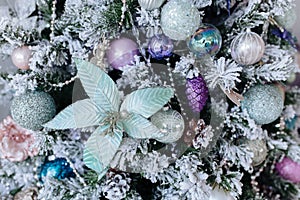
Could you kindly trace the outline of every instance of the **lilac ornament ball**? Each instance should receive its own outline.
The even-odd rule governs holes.
[[[110,43],[110,45],[107,51],[106,50],[106,55],[108,63],[114,68],[120,70],[122,70],[123,67],[127,65],[133,65],[134,59],[135,56],[139,55],[138,45],[132,40],[128,38],[122,37],[123,38],[116,39]]]
[[[282,161],[276,164],[276,169],[280,176],[285,179],[292,182],[293,183],[300,183],[300,164],[287,157],[285,157]]]
[[[28,46],[22,46],[13,50],[12,54],[11,55],[11,59],[14,65],[20,69],[27,70],[29,69],[29,61],[31,57],[31,51]]]
[[[173,48],[174,46],[172,40],[168,37],[162,34],[158,35],[156,35],[151,38],[148,45],[148,51],[154,59],[161,59],[165,57],[168,57],[172,55]]]

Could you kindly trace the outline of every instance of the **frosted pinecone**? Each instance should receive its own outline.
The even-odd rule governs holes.
[[[196,135],[192,142],[195,149],[206,148],[212,140],[214,135],[212,131],[212,127],[209,125],[208,127],[205,123],[203,119],[199,119],[197,123],[197,127],[194,130]]]
[[[131,180],[126,173],[121,173],[109,172],[107,176],[108,178],[105,183],[105,185],[103,188],[103,193],[104,197],[110,200],[118,200],[123,199],[126,197],[126,193],[130,190],[130,184]]]
[[[198,76],[191,79],[188,78],[187,80],[186,87],[186,93],[189,103],[190,106],[194,112],[201,112],[201,111],[205,105],[208,98],[208,89],[205,82],[204,78],[199,74]]]

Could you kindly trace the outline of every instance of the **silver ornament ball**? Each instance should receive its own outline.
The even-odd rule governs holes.
[[[244,96],[244,100],[241,103],[242,109],[247,111],[250,117],[258,124],[268,124],[274,121],[280,116],[284,106],[284,101],[282,93],[278,87],[276,85],[272,84],[273,85],[256,85],[252,87],[246,92]]]
[[[248,31],[243,33],[242,33],[235,37],[231,44],[230,48],[231,50],[231,55],[234,60],[238,63],[242,65],[251,65],[256,63],[259,62],[264,54],[265,50],[265,44],[263,40],[258,34],[253,32]]]
[[[11,114],[13,119],[21,126],[27,129],[36,131],[41,129],[43,124],[47,122],[53,118],[56,113],[56,108],[54,100],[48,93],[35,91],[33,92],[29,92],[22,95],[16,97],[12,100],[11,109]]]
[[[140,6],[145,9],[148,10],[152,10],[158,8],[163,4],[165,0],[138,0]]]
[[[161,27],[165,35],[169,37],[174,40],[184,40],[190,36],[196,31],[199,26],[201,22],[200,13],[197,9],[193,4],[193,3],[189,1],[179,0],[170,0],[167,4],[163,6],[161,13]]]
[[[158,141],[164,143],[171,143],[175,142],[181,138],[183,134],[185,125],[184,124],[184,120],[181,114],[174,110],[170,109],[166,111],[162,110],[156,113],[151,117],[151,121],[153,125],[154,125],[161,130],[160,131],[165,135],[163,137],[157,138],[155,139]]]
[[[30,50],[28,46],[22,46],[13,50],[13,51],[11,55],[11,59],[14,65],[20,69],[27,70],[29,69],[29,59],[30,61],[32,51]]]
[[[254,156],[252,160],[252,164],[253,166],[257,166],[264,162],[268,154],[268,151],[266,143],[264,140],[248,140],[246,143],[247,148],[252,152],[253,152]]]

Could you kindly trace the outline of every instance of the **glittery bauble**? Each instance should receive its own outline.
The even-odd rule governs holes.
[[[158,8],[162,5],[165,0],[138,0],[139,3],[141,7],[147,10],[152,10]]]
[[[268,151],[267,146],[265,141],[261,140],[248,140],[246,143],[247,146],[252,153],[253,151],[254,156],[252,160],[252,164],[253,166],[257,166],[264,162],[268,154]]]
[[[28,46],[22,46],[13,50],[12,54],[11,55],[11,59],[14,65],[20,69],[27,70],[29,69],[29,60],[31,57],[31,51]]]
[[[225,192],[224,190],[218,188],[214,188],[211,193],[209,199],[210,200],[233,200],[235,199],[231,196],[229,192]]]
[[[291,30],[295,24],[297,19],[297,11],[295,7],[291,9],[286,12],[285,15],[276,16],[275,19],[280,25],[286,29]]]
[[[238,63],[244,65],[251,65],[257,63],[261,59],[264,54],[265,48],[265,44],[262,38],[257,34],[253,32],[245,32],[240,34],[232,41],[231,46],[231,55],[234,60]]]
[[[252,87],[246,92],[244,96],[244,100],[241,103],[242,109],[246,109],[250,117],[258,124],[268,124],[276,120],[280,115],[282,111],[284,106],[284,102],[283,98],[282,93],[279,89],[279,88],[274,85],[257,85],[253,87]]]
[[[205,105],[208,98],[209,93],[204,78],[200,75],[191,79],[187,79],[186,88],[186,93],[189,103],[190,106],[194,112],[201,112],[201,111]]]
[[[12,116],[15,121],[21,126],[27,129],[34,130],[38,130],[42,128],[42,125],[52,119],[56,113],[56,108],[55,103],[52,97],[48,94],[44,92],[40,92],[34,91],[36,92],[29,92],[22,95],[16,97],[12,100],[11,111]]]
[[[106,51],[106,55],[108,62],[113,68],[121,70],[123,69],[121,68],[127,65],[133,65],[135,60],[134,57],[138,55],[139,55],[139,48],[136,42],[128,38],[122,37],[123,38],[116,39],[110,43],[108,50]]]
[[[194,33],[200,25],[201,21],[200,17],[200,13],[197,9],[192,2],[188,1],[180,0],[170,0],[167,4],[163,6],[161,13],[161,27],[165,35],[169,37],[174,40],[184,40]]]
[[[173,47],[174,47],[173,44],[172,40],[166,36],[162,34],[158,35],[156,35],[151,38],[148,45],[148,51],[154,59],[161,59],[165,57],[168,57],[172,55]]]
[[[218,29],[212,25],[208,24],[203,24],[191,37],[187,42],[188,47],[198,58],[202,57],[206,55],[214,56],[218,53],[221,47],[222,43],[222,37]]]
[[[64,158],[57,158],[55,159],[50,161],[48,160],[43,163],[40,167],[39,173],[39,177],[40,181],[43,181],[45,177],[52,177],[57,179],[60,180],[71,177],[75,177],[75,174],[72,169],[69,162]]]
[[[280,176],[285,179],[292,182],[293,183],[300,183],[300,164],[294,161],[288,157],[285,157],[282,161],[277,163],[276,165],[276,169]]]
[[[158,141],[164,143],[170,143],[175,142],[180,139],[183,133],[184,129],[184,120],[180,113],[174,110],[170,109],[171,110],[164,111],[162,110],[156,113],[151,117],[151,121],[153,125],[154,125],[161,130],[160,131],[164,134],[164,136],[156,139]]]

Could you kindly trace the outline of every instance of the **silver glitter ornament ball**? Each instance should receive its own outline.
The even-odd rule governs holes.
[[[231,50],[231,55],[234,60],[238,63],[242,65],[251,65],[256,63],[261,60],[262,56],[264,55],[265,49],[265,44],[262,38],[256,33],[249,31],[242,33],[235,37],[231,44],[230,48]]]
[[[252,160],[252,164],[253,166],[257,166],[264,162],[268,154],[268,151],[266,143],[264,140],[248,140],[246,143],[247,148],[252,152],[253,152],[254,156]]]
[[[138,0],[139,3],[141,7],[147,10],[152,10],[158,8],[162,5],[165,0]]]
[[[251,118],[258,124],[268,124],[274,121],[280,116],[284,106],[284,101],[282,93],[279,88],[275,85],[257,85],[253,87],[252,87],[245,93],[244,98],[244,99],[241,104],[243,110],[246,110]]]
[[[192,2],[183,0],[170,0],[167,4],[163,6],[161,13],[161,26],[164,33],[167,36],[174,40],[184,40],[189,37],[196,31],[199,26],[201,22],[200,13],[197,9],[193,4]]]
[[[55,103],[52,97],[48,94],[44,92],[40,92],[34,91],[36,92],[29,92],[22,95],[16,97],[12,100],[11,111],[12,116],[15,121],[21,126],[27,129],[34,130],[40,130],[42,127],[42,125],[52,119],[56,113],[56,108]]]
[[[156,126],[164,135],[163,137],[157,138],[155,139],[158,141],[164,143],[171,143],[175,142],[181,138],[183,134],[184,130],[184,120],[181,114],[174,110],[170,109],[166,111],[162,110],[154,114],[151,118],[151,120],[152,124]]]

